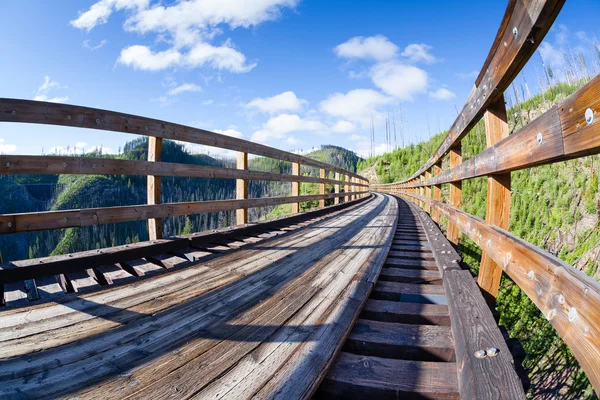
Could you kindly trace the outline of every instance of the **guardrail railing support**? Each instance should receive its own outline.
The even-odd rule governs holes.
[[[248,189],[247,180],[243,179],[236,179],[236,199],[240,200],[243,199],[247,199]],[[236,210],[236,225],[245,225],[248,221],[248,217],[247,208],[241,208]],[[237,169],[242,170],[247,170],[248,166],[248,153],[244,152],[239,152],[237,159]]]
[[[147,175],[147,205],[155,205],[161,203],[161,176]],[[151,136],[148,139],[148,162],[154,162],[161,161],[162,147],[163,139]],[[148,222],[149,239],[152,240],[162,239],[163,235],[162,219],[158,218],[150,218]]]
[[[325,193],[325,184],[326,183],[322,182],[319,185],[319,193],[320,195],[324,195]],[[320,177],[321,179],[325,179],[326,174],[326,170],[324,169],[320,169]],[[319,200],[319,208],[324,208],[325,206],[325,199],[323,198]]]
[[[486,222],[497,226],[504,229],[508,229],[510,214],[510,188],[511,184],[510,177],[510,173],[488,175],[488,194],[487,203]],[[506,109],[504,96],[502,96],[486,110],[484,117],[487,147],[492,146],[504,138],[508,137],[508,127]],[[499,287],[502,274],[502,270],[500,266],[490,258],[485,249],[486,245],[482,245],[483,250],[478,279],[478,283],[483,291],[487,301],[492,305],[495,301]],[[487,245],[494,245],[493,243],[487,243]]]
[[[438,202],[441,201],[441,185],[434,185],[433,188],[433,199]],[[434,222],[439,223],[440,221],[440,213],[439,209],[435,208],[432,211],[431,215]],[[434,165],[433,170],[433,176],[437,176],[442,173],[441,163],[438,163]]]
[[[291,195],[294,196],[299,196],[300,194],[300,182],[296,181],[295,181],[293,182],[292,183],[292,191]],[[292,163],[292,175],[296,176],[300,176],[300,164],[296,162]],[[300,212],[300,204],[299,202],[295,202],[293,203],[292,204],[292,213],[295,214]]]
[[[462,181],[459,181],[450,183],[449,194],[449,204],[458,210],[462,207]],[[462,145],[459,141],[456,146],[450,150],[449,155],[450,169],[459,166],[462,162]],[[459,235],[459,229],[454,223],[448,220],[447,235],[448,240],[456,246],[458,245]]]
[[[422,185],[420,188],[419,186],[419,192],[420,196],[424,196],[425,194],[425,189]],[[425,207],[425,203],[424,202],[419,200],[419,204],[420,208],[424,208]],[[420,175],[418,179],[420,183],[421,182],[425,179],[424,175]]]
[[[346,174],[344,177],[345,183],[344,187],[344,191],[346,195],[344,197],[344,201],[346,202],[350,201],[350,197],[348,196],[349,190],[349,176]]]
[[[340,192],[340,184],[338,183],[337,182],[334,186],[334,190],[335,194],[339,194]],[[340,174],[339,172],[335,172],[334,179],[337,181],[341,180],[340,179]],[[335,197],[334,202],[335,205],[339,204],[339,197]]]
[[[432,194],[431,185],[430,187],[429,185],[425,187],[425,196],[429,198],[433,197],[432,196]],[[426,203],[425,206],[425,211],[429,214],[431,214],[431,208],[429,203]],[[425,173],[425,180],[430,180],[431,178],[431,173],[428,169]]]

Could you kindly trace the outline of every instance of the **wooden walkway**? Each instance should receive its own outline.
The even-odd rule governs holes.
[[[391,245],[397,217],[397,201],[391,196],[377,194],[361,203],[322,217],[317,221],[268,239],[233,250],[222,249],[223,254],[181,266],[142,279],[134,277],[125,285],[111,285],[100,291],[71,293],[53,302],[6,308],[0,312],[0,398],[144,398],[174,399],[201,398],[305,398],[313,393],[351,328],[372,289]]]

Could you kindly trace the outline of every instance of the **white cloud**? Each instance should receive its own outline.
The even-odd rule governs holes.
[[[262,129],[258,130],[252,135],[251,140],[256,142],[265,143],[273,139],[285,139],[287,135],[292,132],[327,132],[327,127],[322,122],[315,119],[304,119],[294,114],[281,114],[275,117],[271,118],[263,124]]]
[[[386,37],[382,35],[376,35],[378,36],[364,37],[360,36],[354,37],[343,43],[335,47],[334,50],[337,56],[342,58],[371,59],[382,61],[391,59],[397,56],[399,48]]]
[[[439,60],[430,53],[430,51],[432,48],[430,45],[422,44],[411,44],[407,45],[401,54],[402,56],[407,58],[411,62],[423,62],[429,64],[434,63]]]
[[[68,155],[73,155],[93,152],[102,149],[102,154],[116,154],[112,148],[100,145],[92,146],[88,146],[88,143],[79,141],[74,146],[68,145],[64,146],[60,145],[55,145],[49,149],[49,154],[55,154],[59,155],[63,154]]]
[[[191,68],[206,67],[238,73],[249,72],[256,63],[247,63],[246,56],[234,48],[229,39],[223,45],[217,46],[208,43],[223,32],[220,26],[225,25],[232,29],[240,27],[248,28],[269,20],[277,19],[285,8],[294,8],[299,0],[246,0],[242,2],[233,0],[194,0],[173,2],[169,5],[156,4],[151,7],[150,0],[100,0],[94,4],[71,23],[74,27],[89,31],[98,25],[106,23],[113,12],[126,9],[131,12],[124,24],[124,30],[145,35],[151,33],[157,34],[157,42],[168,43],[171,47],[161,51],[153,50],[146,46],[134,45],[123,48],[117,63],[141,70],[156,71],[178,66]]]
[[[300,99],[291,91],[287,91],[272,97],[264,98],[255,98],[246,105],[247,108],[252,108],[257,109],[263,112],[274,113],[284,111],[295,111],[301,109],[307,102],[306,100]]]
[[[94,51],[99,49],[106,45],[108,42],[108,40],[104,39],[105,40],[101,40],[101,41],[98,45],[94,46],[93,47],[90,43],[90,40],[85,40],[83,43],[83,47],[90,50],[90,51]]]
[[[70,21],[71,25],[77,28],[86,30],[88,31],[101,24],[105,24],[113,11],[124,9],[131,9],[136,8],[141,9],[147,7],[149,3],[149,0],[102,0],[92,5],[88,11],[81,13],[77,19]]]
[[[378,87],[388,94],[403,100],[412,100],[413,96],[424,92],[427,88],[428,84],[428,74],[423,70],[417,67],[410,65],[406,65],[396,61],[381,63],[374,66],[371,71],[373,83]]]
[[[49,76],[45,76],[44,82],[38,89],[35,96],[34,96],[33,100],[39,101],[43,101],[57,103],[63,103],[68,101],[68,97],[64,96],[61,97],[57,96],[53,97],[49,96],[49,92],[54,89],[58,89],[62,88],[58,82],[51,80]]]
[[[206,105],[205,106],[213,104],[215,102],[211,99],[209,99],[204,101],[203,100],[202,105]]]
[[[457,96],[453,92],[445,88],[441,88],[436,91],[432,92],[429,92],[429,96],[432,98],[436,100],[451,100],[455,98]]]
[[[322,111],[332,116],[344,118],[346,120],[360,123],[364,127],[370,126],[372,117],[377,116],[377,107],[393,102],[392,98],[385,96],[377,91],[370,89],[354,89],[345,94],[341,93],[336,93],[331,95],[320,103],[320,107]]]
[[[147,46],[137,45],[130,46],[122,50],[117,62],[135,69],[150,71],[157,71],[179,66],[192,68],[207,65],[215,69],[222,70],[226,70],[235,73],[240,73],[247,72],[254,68],[256,64],[247,64],[245,56],[233,48],[230,41],[226,41],[224,45],[218,47],[202,42],[198,43],[193,47],[187,53],[183,53],[174,48],[169,49],[164,51],[154,52]]]
[[[154,102],[158,102],[161,107],[166,107],[178,102],[178,99],[176,98],[171,97],[167,96],[161,96],[157,98],[153,98],[149,101]]]
[[[186,92],[198,92],[202,90],[200,86],[195,84],[189,83],[184,83],[184,84],[174,87],[168,91],[168,95],[173,96]]]
[[[0,154],[12,153],[16,151],[17,147],[16,145],[12,144],[7,144],[3,143],[6,141],[4,139],[0,138]]]
[[[80,141],[75,144],[76,149],[77,148],[83,148],[87,146],[88,144],[89,143]]]
[[[300,140],[293,137],[288,137],[285,141],[287,142],[285,143],[292,145],[296,145],[304,143],[304,142]]]
[[[237,138],[242,138],[243,136],[242,132],[238,131],[234,129],[231,128],[226,130],[215,129],[214,132],[217,133]]]
[[[331,129],[333,132],[340,133],[349,133],[353,132],[356,128],[354,124],[351,122],[344,120],[340,120],[335,123]]]

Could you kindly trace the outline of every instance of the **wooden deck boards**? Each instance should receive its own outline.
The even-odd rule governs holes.
[[[312,393],[353,324],[376,280],[390,245],[397,217],[396,199],[377,194],[373,200],[289,233],[279,229],[270,240],[243,245],[220,256],[193,263],[177,255],[153,258],[150,262],[173,270],[124,285],[86,294],[72,294],[67,301],[0,311],[0,396],[107,398],[206,398],[276,397],[287,398],[306,397]],[[104,270],[116,279],[130,279],[133,275],[116,265]],[[209,245],[210,250],[222,250]]]

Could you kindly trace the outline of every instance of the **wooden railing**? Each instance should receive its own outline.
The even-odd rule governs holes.
[[[299,202],[319,200],[319,207],[325,207],[325,199],[333,199],[337,205],[341,196],[350,201],[366,196],[368,181],[358,174],[306,157],[248,141],[204,130],[143,117],[96,109],[77,106],[16,99],[0,99],[0,122],[30,123],[88,128],[148,136],[148,161],[68,156],[30,156],[8,155],[0,156],[0,174],[76,174],[135,175],[148,177],[147,204],[141,205],[0,215],[0,234],[46,230],[143,220],[148,220],[150,240],[162,239],[162,219],[166,217],[236,210],[236,221],[239,226],[248,222],[247,208],[281,205],[292,203],[292,212],[299,212]],[[236,179],[236,200],[201,201],[161,204],[161,176],[231,179]],[[210,146],[238,152],[237,169],[165,162],[161,161],[162,141],[165,139]],[[260,198],[248,198],[247,184],[249,180],[292,182],[292,196]],[[292,175],[248,170],[248,154],[272,158],[292,163]],[[302,182],[319,184],[320,191],[318,195],[300,195],[300,186]],[[319,177],[303,176],[299,173],[301,165],[320,169]],[[335,193],[325,193],[325,184],[334,185]],[[335,179],[326,179],[327,171],[335,172]],[[339,191],[342,185],[345,192]]]
[[[527,294],[550,322],[575,356],[586,373],[596,392],[600,394],[600,285],[579,271],[547,252],[507,232],[510,213],[510,172],[600,152],[600,76],[596,78],[529,124],[509,136],[504,96],[504,92],[522,69],[552,25],[565,0],[541,0],[535,1],[511,0],[493,45],[468,100],[439,147],[425,164],[408,179],[390,184],[372,185],[371,190],[400,194],[430,213],[436,222],[440,222],[440,214],[447,218],[447,235],[450,241],[457,245],[459,230],[474,241],[482,250],[482,258],[477,279],[482,290],[493,303],[498,291],[503,271]],[[460,210],[462,181],[482,176],[488,176],[487,212],[485,221]],[[465,162],[461,159],[461,140],[483,117],[488,148]],[[441,188],[443,184],[450,184],[448,204],[441,202]],[[449,157],[449,169],[442,171],[442,162]]]

